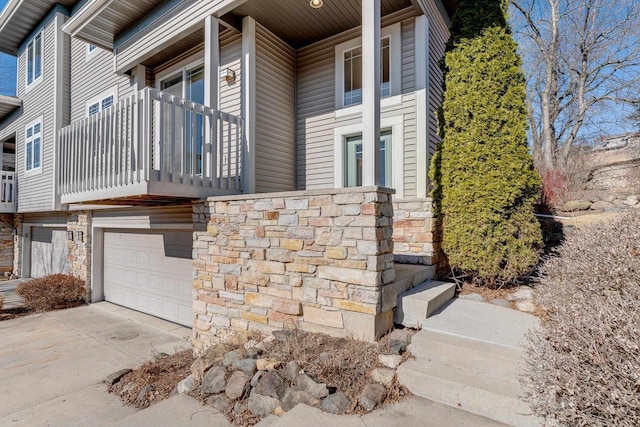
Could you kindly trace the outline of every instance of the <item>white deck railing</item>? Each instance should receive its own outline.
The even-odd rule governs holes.
[[[0,212],[7,213],[11,213],[16,211],[16,179],[15,181],[16,173],[14,172],[2,171],[0,174]]]
[[[141,91],[122,100],[108,109],[63,128],[59,134],[60,171],[59,178],[59,190],[62,195],[94,192],[98,190],[114,190],[101,193],[117,198],[121,188],[140,183],[160,183],[171,184],[170,196],[178,196],[175,185],[202,188],[202,194],[218,194],[241,193],[242,155],[244,144],[244,129],[242,119],[155,89],[146,88]]]

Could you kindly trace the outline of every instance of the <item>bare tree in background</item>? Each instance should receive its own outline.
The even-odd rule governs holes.
[[[572,146],[578,142],[586,126],[592,127],[612,116],[606,110],[619,108],[623,105],[640,105],[640,0],[510,0],[514,10],[512,14],[513,26],[518,34],[528,79],[528,103],[533,152],[537,165],[547,170],[565,167]]]

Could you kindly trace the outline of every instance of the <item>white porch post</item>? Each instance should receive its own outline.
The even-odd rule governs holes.
[[[243,193],[248,194],[252,194],[256,192],[256,179],[255,175],[256,169],[256,59],[256,22],[254,18],[247,16],[242,20],[242,72],[241,76],[242,88],[242,113],[245,129],[245,144],[243,148],[242,159],[242,171]]]
[[[363,161],[362,180],[364,186],[378,185],[380,181],[378,172],[379,168],[380,110],[380,59],[381,15],[380,0],[362,0],[362,67],[363,145]]]
[[[426,15],[421,15],[415,19],[415,59],[416,81],[416,167],[417,174],[416,181],[416,197],[421,198],[427,197],[428,193],[428,181],[427,176],[430,163],[429,146],[429,113],[428,109],[429,91],[429,23]]]
[[[213,16],[209,16],[205,18],[204,76],[205,93],[204,94],[204,102],[205,106],[217,109],[219,85],[219,65],[220,59],[219,36],[219,20]]]
[[[205,17],[204,64],[204,105],[218,111],[219,75],[220,50],[219,43],[219,23],[218,19],[212,16]],[[213,178],[217,177],[217,171],[212,158],[212,151],[217,149],[217,136],[215,119],[209,118],[214,123],[208,122],[205,128],[205,143],[203,149],[203,166],[204,176],[208,178]]]

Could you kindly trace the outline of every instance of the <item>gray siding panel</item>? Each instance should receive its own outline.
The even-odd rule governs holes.
[[[259,24],[256,29],[256,188],[256,192],[289,191],[295,189],[295,75],[295,53],[293,49]]]
[[[430,0],[428,3],[429,9],[426,14],[429,22],[429,111],[432,115],[429,119],[429,154],[435,153],[436,147],[441,140],[438,133],[437,122],[434,112],[441,106],[442,100],[442,82],[443,84],[442,72],[439,66],[439,61],[443,57],[446,43],[449,37],[449,29],[444,19],[434,1]]]
[[[333,152],[335,128],[361,123],[361,114],[356,114],[345,117],[335,117],[335,49],[336,45],[360,36],[360,29],[358,28],[340,34],[301,49],[297,53],[297,157],[297,189],[333,188],[334,184],[334,163]],[[415,147],[416,143],[415,94],[414,22],[416,14],[412,7],[385,17],[381,20],[383,27],[401,22],[402,68],[402,101],[400,105],[383,108],[381,114],[382,118],[402,115],[404,122],[404,165],[405,197],[415,195]]]
[[[219,92],[220,101],[219,105],[221,111],[238,116],[242,116],[242,98],[241,94],[242,80],[242,69],[241,65],[242,53],[242,34],[228,30],[220,33],[220,65],[222,70],[228,68],[235,72],[236,81],[230,84],[224,81],[220,81],[220,94]]]
[[[49,211],[54,207],[53,189],[52,184],[54,177],[54,149],[56,137],[54,126],[54,108],[69,108],[64,105],[64,100],[55,100],[54,90],[55,74],[55,40],[56,34],[55,19],[51,19],[45,26],[43,32],[44,37],[43,52],[43,72],[41,81],[27,91],[25,87],[26,59],[26,49],[18,53],[18,71],[17,94],[23,101],[23,114],[17,117],[13,125],[16,135],[16,169],[18,173],[18,212]],[[25,170],[25,126],[41,116],[43,117],[41,171],[26,175]]]
[[[86,118],[86,102],[116,86],[117,94],[116,99],[123,99],[132,93],[132,84],[128,77],[115,74],[113,68],[113,53],[98,48],[88,59],[86,52],[86,43],[77,39],[72,39],[71,46],[71,78],[70,85],[71,107],[71,123]]]

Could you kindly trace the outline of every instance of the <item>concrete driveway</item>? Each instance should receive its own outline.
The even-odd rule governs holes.
[[[106,387],[100,382],[109,374],[122,368],[133,368],[160,352],[172,353],[179,349],[188,348],[190,329],[106,303],[99,303],[94,305],[36,315],[0,322],[0,413],[0,426],[94,426],[111,425],[135,413],[135,408],[123,407],[118,399],[106,392]]]

